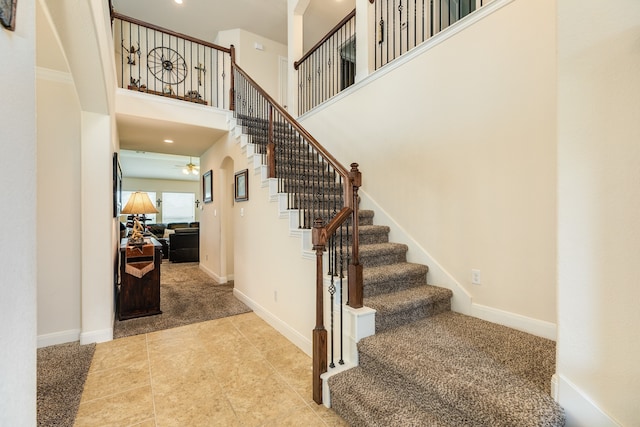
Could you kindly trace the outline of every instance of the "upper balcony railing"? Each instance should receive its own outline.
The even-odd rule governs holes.
[[[337,25],[298,61],[294,62],[294,66],[297,71],[297,92],[298,114],[302,115],[336,95],[349,86],[404,54],[455,23],[495,0],[369,0],[366,13],[354,10]],[[360,53],[356,61],[356,38]],[[359,20],[356,28],[356,13]],[[360,21],[360,16],[368,19]]]
[[[229,94],[232,86],[230,49],[200,40],[113,12],[112,16],[114,44],[116,49],[116,63],[119,87],[220,108],[230,108]]]
[[[382,67],[425,41],[434,35],[493,0],[369,0],[374,3],[375,13],[376,38],[374,49],[374,57],[375,69]]]
[[[298,73],[298,114],[303,114],[353,84],[355,80],[356,64],[355,51],[355,10],[353,10],[299,60],[293,64]]]

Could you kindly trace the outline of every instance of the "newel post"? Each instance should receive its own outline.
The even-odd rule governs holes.
[[[352,163],[349,174],[350,184],[352,187],[353,226],[352,253],[351,261],[348,272],[348,294],[349,306],[355,308],[359,308],[363,307],[363,267],[359,261],[359,208],[358,191],[362,183],[362,178],[357,163]]]
[[[230,101],[229,108],[231,111],[235,111],[235,63],[236,65],[235,58],[235,49],[234,45],[230,45],[230,56],[231,66],[230,71],[231,69],[230,82]]]
[[[324,326],[323,281],[323,254],[325,250],[326,242],[326,234],[322,218],[319,218],[314,221],[314,227],[312,231],[313,247],[316,253],[316,325],[313,331],[313,399],[317,404],[322,404],[322,382],[321,375],[327,371],[327,332]]]
[[[268,116],[268,132],[267,155],[268,178],[276,178],[275,146],[274,139],[274,129],[273,110],[273,106],[269,103]]]

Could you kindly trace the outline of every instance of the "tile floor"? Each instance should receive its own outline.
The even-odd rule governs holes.
[[[311,359],[254,313],[247,314],[195,324],[168,330],[119,339],[97,345],[95,353],[84,388],[75,426],[134,426],[138,427],[191,426],[347,426],[345,422],[332,411],[313,402],[311,390]]]

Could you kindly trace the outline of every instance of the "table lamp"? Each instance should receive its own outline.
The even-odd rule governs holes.
[[[159,212],[152,203],[147,193],[138,191],[133,193],[125,206],[120,213],[134,215],[134,225],[133,230],[128,242],[131,246],[140,246],[144,244],[143,232],[143,228],[138,219],[138,215],[157,213]]]

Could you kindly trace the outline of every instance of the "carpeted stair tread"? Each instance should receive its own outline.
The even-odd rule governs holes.
[[[425,265],[405,262],[403,263],[396,263],[388,265],[384,265],[368,267],[363,269],[363,290],[365,298],[381,294],[418,286],[426,284],[426,276],[429,268]]]
[[[419,405],[426,395],[435,393],[444,406],[449,406],[489,426],[564,426],[564,413],[550,395],[550,380],[555,368],[555,342],[475,318],[448,311],[444,313],[417,321],[361,340],[358,345],[360,357],[360,367],[372,375],[384,376],[384,382],[398,388],[397,392]]]
[[[369,297],[364,300],[365,305],[376,310],[375,322],[376,324],[376,333],[401,326],[406,323],[415,321],[423,318],[441,313],[450,309],[450,299],[453,293],[449,289],[428,285],[423,285],[393,292]]]
[[[406,253],[408,249],[407,245],[396,243],[387,242],[385,243],[379,243],[375,244],[361,245],[359,249],[359,260],[362,265],[366,267],[402,262],[406,262]]]
[[[374,427],[391,427],[420,426],[441,427],[464,426],[481,427],[481,424],[471,424],[467,418],[454,410],[443,411],[441,406],[432,404],[430,412],[412,401],[408,400],[374,376],[358,366],[329,379],[329,385],[332,391],[331,398],[331,406],[337,412],[353,427],[365,426]]]
[[[359,225],[359,241],[360,245],[371,244],[384,243],[388,243],[389,226],[373,225]],[[351,233],[353,228],[349,224],[349,232]],[[346,226],[341,227],[346,230]]]

